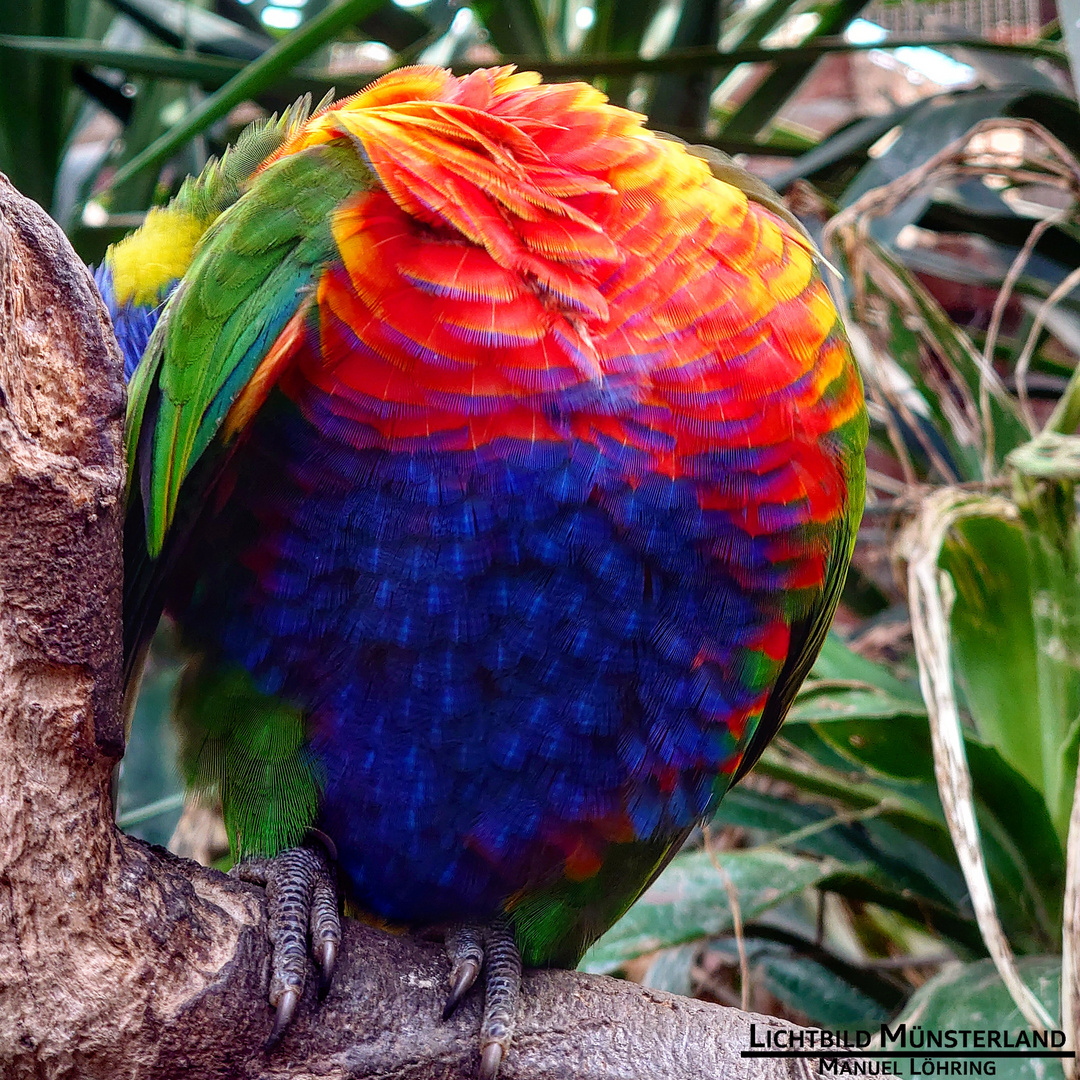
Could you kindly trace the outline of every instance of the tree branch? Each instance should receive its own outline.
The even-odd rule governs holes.
[[[333,991],[320,1007],[310,985],[296,1022],[277,1051],[263,1054],[272,1014],[266,1003],[269,958],[262,891],[122,835],[112,825],[109,779],[122,749],[120,647],[123,386],[117,347],[93,283],[57,227],[0,176],[0,1072],[6,1077],[289,1077],[474,1078],[478,1059],[479,1002],[473,995],[447,1024],[438,1019],[449,970],[440,947],[350,922]],[[504,1069],[505,1080],[577,1077],[688,1080],[733,1076],[777,1080],[815,1075],[812,1062],[742,1061],[752,1021],[762,1030],[787,1024],[609,979],[566,972],[529,973],[515,1043]]]

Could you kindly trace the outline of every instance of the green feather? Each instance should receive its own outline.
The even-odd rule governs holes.
[[[235,144],[227,148],[220,159],[211,158],[199,176],[187,178],[168,208],[169,212],[200,220],[208,230],[221,214],[239,199],[256,169],[272,154],[297,133],[310,116],[310,95],[305,95],[279,117],[275,114],[265,121],[255,121],[242,132]],[[152,342],[130,385],[126,440],[127,457],[130,477],[148,398],[162,358],[160,342]],[[318,111],[326,106],[325,98]]]
[[[320,268],[336,254],[330,226],[333,212],[348,197],[371,186],[371,175],[350,146],[327,144],[289,155],[271,164],[253,179],[247,191],[220,216],[204,237],[189,271],[167,306],[131,386],[128,431],[128,458],[132,465],[144,423],[153,423],[149,468],[143,480],[148,551],[153,558],[160,554],[185,478],[217,434],[226,414],[285,326],[300,307]]]
[[[212,158],[198,178],[187,178],[176,197],[167,206],[150,208],[142,227],[108,250],[105,261],[110,268],[115,298],[120,305],[130,302],[144,306],[155,306],[161,302],[166,292],[190,267],[205,232],[224,210],[239,199],[257,168],[288,139],[297,132],[308,116],[310,99],[305,98],[284,113],[280,120],[276,117],[250,125],[241,136],[236,146],[227,150],[220,161]]]
[[[273,854],[298,843],[314,821],[318,810],[319,784],[306,741],[305,721],[301,711],[256,690],[248,673],[238,669],[221,670],[197,663],[184,674],[175,709],[181,736],[181,763],[189,790],[221,797],[227,831],[234,858]]]
[[[524,964],[531,966],[575,967],[588,947],[613,925],[651,884],[686,840],[690,829],[673,838],[615,843],[607,851],[596,875],[575,882],[561,876],[545,887],[533,890],[507,906]]]
[[[186,178],[172,205],[177,209],[210,223],[240,198],[254,172],[264,161],[297,133],[311,114],[310,95],[306,95],[282,113],[280,118],[275,114],[268,119],[253,122],[241,133],[236,143],[227,148],[220,159],[210,159],[199,176]]]

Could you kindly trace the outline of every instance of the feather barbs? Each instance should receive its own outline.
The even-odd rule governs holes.
[[[150,209],[140,229],[117,244],[110,251],[109,260],[116,302],[120,305],[128,303],[143,306],[151,306],[163,302],[166,292],[186,271],[190,265],[193,253],[207,226],[208,222],[175,207]]]
[[[265,340],[250,343],[243,381],[224,368],[194,398],[221,410],[226,441],[251,420],[275,383],[303,407],[306,385],[331,395],[337,411],[375,444],[394,449],[422,438],[469,450],[512,435],[544,440],[581,439],[617,460],[629,483],[651,470],[674,478],[693,475],[706,494],[711,480],[700,456],[777,445],[817,462],[819,445],[858,408],[859,392],[831,301],[798,229],[676,143],[644,130],[641,117],[616,107],[585,84],[542,85],[538,76],[501,67],[457,78],[445,70],[421,67],[401,70],[306,120],[255,173],[241,202],[220,219],[213,243],[239,245],[252,257],[234,257],[225,282],[222,255],[204,282],[207,311],[243,291],[256,259],[269,259],[274,225],[258,208],[272,199],[288,229],[281,242],[304,248],[303,275],[282,284]],[[310,245],[310,193],[293,175],[309,183],[333,162],[341,194],[318,221],[329,250]],[[202,357],[196,342],[166,363],[161,384],[188,414],[194,374],[181,369]],[[195,448],[188,422],[175,467],[161,455],[170,497],[153,536],[157,544]],[[771,531],[769,522],[746,522],[747,534]],[[201,440],[217,430],[198,416]]]

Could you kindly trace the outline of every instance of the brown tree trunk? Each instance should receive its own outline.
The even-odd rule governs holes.
[[[472,1078],[477,1071],[478,1002],[470,998],[449,1023],[438,1019],[448,972],[440,947],[349,923],[333,991],[320,1007],[310,987],[295,1024],[276,1052],[261,1050],[271,1025],[264,898],[259,890],[120,834],[113,825],[109,794],[110,775],[122,749],[120,647],[123,384],[112,330],[89,276],[54,223],[0,177],[0,1073],[4,1077],[291,1077]],[[735,1076],[779,1080],[816,1073],[811,1062],[743,1060],[750,1030],[785,1027],[780,1021],[643,989],[630,983],[566,972],[528,974],[517,1035],[503,1073],[505,1080],[577,1077],[688,1080]]]

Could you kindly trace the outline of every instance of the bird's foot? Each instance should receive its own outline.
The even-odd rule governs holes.
[[[445,946],[451,962],[450,991],[443,1012],[443,1018],[447,1019],[476,980],[481,970],[485,972],[485,1001],[480,1033],[481,1062],[479,1080],[494,1080],[512,1040],[515,1023],[522,968],[521,959],[510,924],[506,919],[500,919],[488,927],[466,924],[455,926],[446,933]]]
[[[309,944],[320,971],[319,992],[320,1000],[328,992],[341,940],[341,923],[338,911],[336,881],[327,855],[317,841],[308,846],[290,848],[271,858],[255,858],[238,864],[233,871],[240,879],[264,886],[268,904],[268,934],[273,949],[269,1001],[276,1011],[273,1027],[266,1044],[268,1050],[275,1046],[292,1020],[304,989]]]

